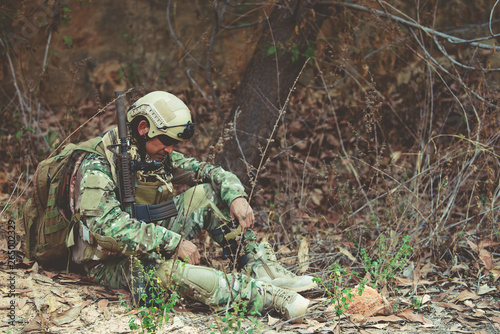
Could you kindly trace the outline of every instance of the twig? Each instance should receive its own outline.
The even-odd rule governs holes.
[[[8,200],[7,201],[4,205],[4,207],[0,214],[0,217],[3,216],[4,213],[7,208],[8,207],[12,197],[16,190],[23,175],[23,173],[21,173],[12,192],[11,193]]]
[[[353,165],[350,162],[349,155],[346,150],[342,139],[341,132],[339,124],[336,113],[335,113],[333,101],[331,97],[330,92],[326,88],[326,84],[323,75],[319,75],[325,87],[325,91],[329,101],[333,115],[334,115],[335,123],[340,142],[343,154],[349,168],[353,174],[359,186],[360,191],[364,197],[372,214],[375,214],[374,210],[364,190],[357,172]],[[315,58],[315,63],[319,73],[321,73],[317,60]]]
[[[256,173],[256,180],[258,177],[260,172],[263,165],[265,154],[267,151],[277,129],[281,118],[284,114],[292,93],[296,86],[297,82],[301,75],[310,58],[307,58],[302,67],[293,84],[290,89],[284,104],[281,109],[270,135],[267,141],[266,146],[261,155],[261,159],[258,166]],[[249,202],[252,197],[256,186],[256,182],[253,182],[251,190],[249,197]]]
[[[87,120],[76,129],[72,132],[58,145],[56,149],[54,149],[46,159],[48,159],[54,155],[69,139],[70,138],[77,132],[96,117],[106,110],[109,106],[114,104],[117,99],[122,97],[129,93],[134,89],[132,88],[128,89],[128,90],[111,101],[102,108],[97,111],[94,115]],[[15,204],[22,197],[33,180],[34,179],[32,178],[22,191],[20,195],[18,196],[14,202]],[[36,175],[39,169],[39,165],[35,171],[33,178],[35,175]]]
[[[458,37],[443,33],[425,26],[423,26],[417,22],[409,21],[398,16],[392,15],[382,11],[371,8],[366,7],[351,3],[324,0],[319,3],[326,4],[330,4],[336,6],[340,6],[352,9],[366,12],[376,14],[382,17],[388,18],[392,20],[407,26],[411,27],[416,28],[425,32],[430,36],[435,35],[447,39],[450,43],[463,44],[467,44],[484,49],[500,51],[500,47],[493,46],[485,44],[475,42],[471,40],[462,39]],[[500,36],[499,34],[492,36],[495,37]],[[387,5],[392,7],[391,5],[386,3]]]
[[[190,53],[184,46],[179,39],[175,33],[174,29],[172,26],[170,18],[170,10],[171,0],[168,0],[166,11],[167,22],[168,24],[170,33],[180,48],[185,54],[187,56],[194,61],[196,65],[197,65],[201,68],[205,68],[204,67],[197,59],[193,57]]]
[[[239,108],[238,106],[236,110],[235,110],[233,122],[233,127],[234,137],[241,155],[243,161],[246,167],[248,172],[252,174],[255,178],[255,174],[252,170],[252,166],[248,163],[244,152],[240,144],[240,143],[237,132],[237,119],[239,112]]]

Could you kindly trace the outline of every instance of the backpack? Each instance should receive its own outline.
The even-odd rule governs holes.
[[[101,137],[97,137],[78,144],[69,144],[65,146],[62,152],[55,156],[41,162],[33,178],[33,189],[23,209],[23,220],[26,244],[25,254],[28,259],[46,263],[56,264],[68,259],[69,252],[66,242],[73,225],[78,219],[77,214],[72,220],[69,210],[69,182],[77,160],[83,154],[94,153],[105,155]]]

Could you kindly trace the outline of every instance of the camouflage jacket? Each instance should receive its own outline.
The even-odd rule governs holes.
[[[76,201],[75,206],[75,213],[80,214],[85,226],[95,238],[101,249],[126,255],[140,256],[151,251],[160,250],[170,253],[175,250],[180,240],[180,235],[167,229],[159,224],[143,222],[133,218],[121,209],[118,197],[118,186],[114,181],[111,164],[107,158],[98,154],[91,153],[85,156],[78,168],[79,184],[75,184]],[[198,183],[211,183],[213,188],[219,193],[222,200],[229,206],[236,197],[246,197],[243,186],[236,176],[220,167],[210,165],[192,158],[186,158],[183,154],[174,151],[171,156],[172,184],[186,184],[192,187]],[[94,255],[93,259],[101,258]]]

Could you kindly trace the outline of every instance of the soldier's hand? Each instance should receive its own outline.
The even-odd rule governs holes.
[[[178,255],[179,259],[183,260],[187,260],[188,263],[196,265],[200,263],[201,258],[197,248],[193,243],[183,238],[180,242],[177,255]]]
[[[243,229],[242,233],[245,233],[246,229],[254,227],[254,220],[255,220],[253,211],[251,207],[247,201],[244,197],[238,197],[231,203],[230,208],[231,219],[238,219],[239,223]]]

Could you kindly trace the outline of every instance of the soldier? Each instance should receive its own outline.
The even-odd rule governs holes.
[[[69,189],[69,209],[73,217],[78,217],[74,243],[71,249],[71,261],[84,267],[88,275],[95,278],[100,284],[113,288],[132,288],[136,296],[148,292],[148,284],[143,274],[151,269],[156,273],[157,280],[166,290],[174,286],[179,293],[213,307],[229,305],[232,301],[246,300],[260,311],[275,309],[287,319],[300,318],[306,311],[310,302],[297,293],[317,286],[311,276],[297,276],[280,265],[268,243],[257,244],[254,231],[254,215],[243,186],[235,175],[221,168],[188,158],[173,149],[176,144],[189,140],[194,135],[194,126],[189,109],[180,99],[166,92],[158,91],[145,95],[129,108],[127,114],[130,156],[133,162],[162,162],[156,170],[140,170],[135,173],[135,203],[153,205],[173,199],[178,212],[176,217],[148,223],[132,217],[122,209],[118,194],[119,181],[114,149],[119,143],[116,127],[102,135],[106,155],[94,153],[81,155],[75,163]],[[213,239],[232,254],[240,266],[244,266],[243,271],[226,274],[213,268],[200,266],[200,252],[191,240],[203,229],[207,230]],[[185,192],[173,197],[173,187],[176,183],[192,186]],[[233,253],[239,246],[246,253],[240,256]]]

